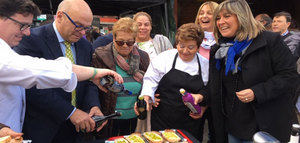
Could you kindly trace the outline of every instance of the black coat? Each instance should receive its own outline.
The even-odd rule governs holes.
[[[251,103],[255,114],[255,117],[259,130],[268,132],[282,142],[287,142],[289,139],[291,126],[296,120],[296,115],[294,111],[295,104],[293,104],[295,85],[299,84],[299,78],[297,75],[295,63],[291,53],[279,34],[268,32],[262,32],[256,37],[248,48],[245,54],[242,56],[240,64],[242,71],[242,79],[246,87],[245,89],[249,88],[253,90],[256,99]],[[216,61],[214,55],[219,48],[218,44],[211,48],[210,57],[210,65],[209,86],[210,102],[213,118],[216,135],[216,139],[218,143],[227,142],[227,135],[225,122],[225,118],[222,112],[222,108],[221,97],[225,92],[221,89],[220,72],[216,67]]]

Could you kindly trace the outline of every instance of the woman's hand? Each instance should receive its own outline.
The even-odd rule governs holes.
[[[137,106],[137,102],[135,102],[134,107],[134,111],[137,116],[139,116],[138,107]]]
[[[158,107],[160,100],[159,98],[158,98],[160,94],[156,94],[154,95],[155,97],[155,103],[153,105],[154,107]]]
[[[204,106],[200,106],[201,110],[201,113],[199,114],[195,114],[191,112],[190,112],[189,116],[196,120],[202,118],[202,117],[204,114],[207,108],[207,106],[203,107]]]
[[[153,102],[150,96],[148,95],[144,95],[144,99],[147,105],[146,107],[147,111],[151,111],[152,110]]]
[[[201,102],[202,102],[203,98],[204,97],[200,94],[191,94],[194,99],[194,104],[196,105]]]
[[[236,92],[236,94],[240,101],[244,103],[248,103],[254,100],[255,96],[253,90],[249,89],[244,89],[246,90],[242,90],[238,92]]]

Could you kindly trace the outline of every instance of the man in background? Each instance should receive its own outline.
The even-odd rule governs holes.
[[[289,27],[291,24],[291,22],[292,18],[290,13],[283,11],[281,12],[275,13],[273,18],[272,29],[273,32],[276,32],[280,33],[283,38],[284,41],[288,46],[290,50],[295,57],[295,62],[300,56],[299,50],[300,42],[300,38],[299,34],[293,33],[289,31]]]
[[[273,29],[271,28],[272,22],[272,18],[267,14],[263,13],[258,15],[254,18],[261,23],[266,29],[266,30],[270,31]]]

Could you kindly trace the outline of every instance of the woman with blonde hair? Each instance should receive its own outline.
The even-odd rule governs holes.
[[[137,44],[140,49],[147,52],[149,55],[150,59],[152,59],[162,52],[169,49],[173,49],[173,47],[171,43],[168,38],[160,34],[156,34],[153,39],[150,35],[152,28],[152,19],[150,15],[148,13],[144,12],[139,12],[135,14],[133,18],[138,24],[139,29],[137,34],[136,41]]]
[[[119,19],[114,25],[113,28],[113,42],[105,46],[96,48],[92,60],[92,64],[97,68],[101,67],[110,69],[115,71],[123,77],[124,81],[124,87],[128,90],[132,92],[132,96],[125,93],[115,93],[108,91],[99,91],[99,93],[101,104],[101,108],[104,115],[108,115],[113,113],[116,111],[120,112],[122,116],[118,118],[108,122],[108,126],[104,127],[103,130],[102,138],[106,138],[112,136],[124,135],[131,134],[134,130],[136,126],[136,116],[133,108],[136,100],[141,90],[143,80],[143,76],[149,64],[149,57],[147,53],[137,48],[135,44],[135,39],[138,31],[138,27],[135,21],[130,18],[127,17]]]
[[[202,4],[199,8],[197,15],[195,19],[195,24],[199,25],[202,29],[204,32],[204,38],[199,48],[199,53],[205,60],[209,61],[209,55],[211,47],[212,46],[217,43],[216,42],[213,33],[213,16],[214,12],[218,5],[216,2],[211,1],[207,1]],[[209,131],[209,135],[208,137],[210,142],[215,142],[215,135],[214,131],[213,126],[211,111],[210,107],[206,107],[208,108],[205,108],[203,116],[200,120],[199,135],[200,141],[202,141],[203,132],[205,120],[207,119],[208,123]],[[205,85],[207,84],[208,80],[209,70],[209,66],[208,61],[205,67],[205,72],[204,76],[205,80]]]
[[[233,143],[250,143],[254,134],[259,131],[264,131],[269,133],[282,142],[289,142],[291,124],[296,121],[296,117],[292,100],[294,95],[294,85],[299,84],[294,60],[289,50],[279,34],[265,31],[263,26],[255,20],[249,6],[245,0],[226,0],[219,5],[215,11],[214,18],[214,34],[218,45],[213,46],[210,53],[210,57],[209,94],[217,142],[227,142],[226,136],[228,136],[228,142]]]

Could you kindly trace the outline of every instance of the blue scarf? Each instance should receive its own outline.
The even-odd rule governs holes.
[[[232,46],[229,47],[227,51],[227,55],[224,56],[227,56],[225,72],[226,77],[230,69],[230,71],[234,71],[236,67],[237,67],[238,70],[241,70],[241,68],[237,66],[235,65],[239,63],[234,63],[234,59],[237,54],[239,54],[252,43],[253,40],[252,39],[248,41],[248,37],[247,39],[240,42],[241,41],[237,41],[239,40],[229,42]],[[220,59],[225,57],[219,57],[221,58],[216,58],[217,60],[216,66],[219,71],[220,69]],[[222,48],[221,46],[220,50]],[[217,53],[219,51],[218,49]]]

